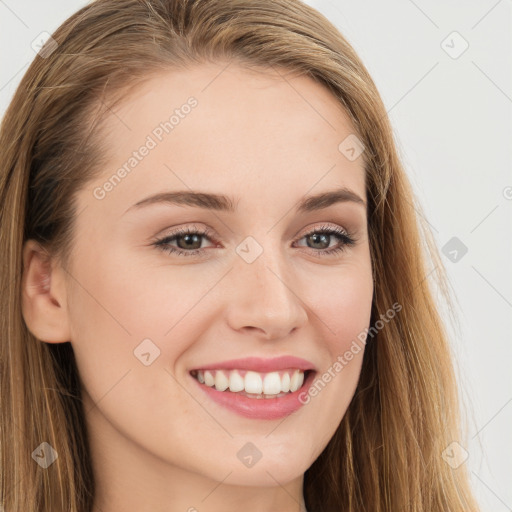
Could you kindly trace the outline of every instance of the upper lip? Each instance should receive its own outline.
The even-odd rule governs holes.
[[[222,361],[194,368],[194,370],[212,370],[219,369],[232,370],[236,369],[260,372],[262,373],[282,370],[290,368],[304,370],[315,370],[315,366],[310,361],[294,356],[287,355],[269,359],[257,357],[251,357]]]

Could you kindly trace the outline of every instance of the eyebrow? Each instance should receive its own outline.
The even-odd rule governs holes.
[[[131,210],[137,210],[143,207],[161,203],[188,206],[232,213],[236,212],[236,201],[226,195],[192,191],[174,191],[172,192],[163,192],[144,198],[127,209],[125,213]],[[336,203],[352,202],[366,207],[366,203],[359,195],[347,188],[344,187],[331,191],[324,192],[311,196],[302,199],[295,209],[297,213],[305,213],[324,209]]]

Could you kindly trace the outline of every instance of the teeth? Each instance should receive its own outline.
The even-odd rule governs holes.
[[[304,378],[304,373],[299,371],[300,370],[296,370],[292,376],[290,382],[290,391],[293,392],[297,390],[302,386]]]
[[[210,371],[206,371],[204,374],[204,380],[206,385],[210,387],[213,387],[215,383],[215,380],[212,373]]]
[[[229,371],[223,370],[206,370],[208,371],[197,370],[194,374],[198,381],[219,391],[224,391],[228,390],[235,393],[241,392],[254,398],[273,398],[287,394],[287,393],[296,391],[303,385],[304,379],[304,371],[296,369],[294,370],[277,371],[264,374],[255,371],[233,370]]]
[[[229,381],[224,372],[216,372],[215,379],[215,388],[220,391],[222,391],[226,390],[229,386]]]
[[[288,392],[290,389],[290,375],[287,373],[285,373],[282,378],[281,381],[281,391],[284,392]]]
[[[237,370],[230,372],[229,379],[229,388],[231,392],[236,392],[243,391],[244,389],[244,378],[240,376],[240,375]]]
[[[245,386],[245,390],[247,393],[260,394],[262,393],[262,379],[260,374],[252,371],[248,371],[245,376],[244,382]]]
[[[277,394],[281,392],[281,378],[277,372],[273,372],[265,375],[263,382],[263,394]]]

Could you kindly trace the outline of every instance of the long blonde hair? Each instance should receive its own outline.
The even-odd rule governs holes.
[[[349,43],[323,15],[298,0],[97,0],[68,18],[52,36],[58,45],[37,56],[24,76],[5,115],[0,130],[0,246],[5,247],[1,273],[0,354],[1,416],[0,420],[1,502],[6,511],[91,512],[94,495],[94,481],[80,396],[80,382],[71,343],[49,344],[37,340],[28,330],[21,311],[22,250],[25,239],[34,238],[65,265],[74,239],[75,193],[101,173],[104,150],[97,132],[103,115],[132,88],[159,70],[178,68],[215,59],[228,59],[243,65],[281,68],[303,73],[328,88],[348,114],[365,148],[368,225],[374,282],[371,325],[397,301],[402,307],[400,313],[373,337],[368,338],[358,387],[348,410],[328,445],[304,475],[304,495],[309,512],[469,512],[478,510],[464,465],[452,470],[441,454],[452,441],[461,439],[458,396],[447,337],[429,285],[427,262],[436,265],[439,289],[447,291],[443,266],[427,225],[420,225],[415,210],[421,210],[400,162],[386,110],[371,77]],[[45,471],[36,464],[30,454],[45,440],[58,452],[58,459]]]

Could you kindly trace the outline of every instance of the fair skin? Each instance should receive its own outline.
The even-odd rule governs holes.
[[[303,475],[332,438],[355,392],[362,362],[363,350],[307,404],[282,419],[249,419],[213,401],[190,374],[190,370],[210,363],[251,356],[270,358],[290,354],[312,362],[319,377],[327,370],[369,324],[373,289],[365,203],[341,201],[320,209],[298,213],[294,208],[306,197],[346,187],[366,202],[363,157],[350,161],[338,149],[338,144],[355,131],[334,96],[308,77],[283,77],[270,71],[250,71],[233,64],[211,63],[155,76],[115,108],[103,125],[110,153],[101,178],[78,193],[76,234],[70,266],[64,269],[55,261],[45,266],[44,253],[32,240],[24,245],[23,315],[34,336],[47,343],[72,342],[83,387],[83,398],[96,483],[95,510],[99,512],[129,511],[268,512],[303,511]],[[93,195],[146,140],[148,135],[193,95],[199,103],[101,200]],[[179,190],[223,194],[234,198],[235,212],[164,203],[129,209],[135,203],[158,192]],[[211,236],[199,238],[200,254],[185,256],[166,253],[151,243],[187,226],[199,230],[208,228]],[[336,234],[315,240],[309,235],[325,228],[346,230],[358,240],[337,253],[321,255],[319,251],[343,246]],[[158,357],[147,367],[133,352],[146,337],[161,351]],[[249,264],[235,250],[250,235],[264,251]],[[249,442],[263,455],[251,468],[243,464],[236,453]],[[182,236],[167,245],[190,251]]]

